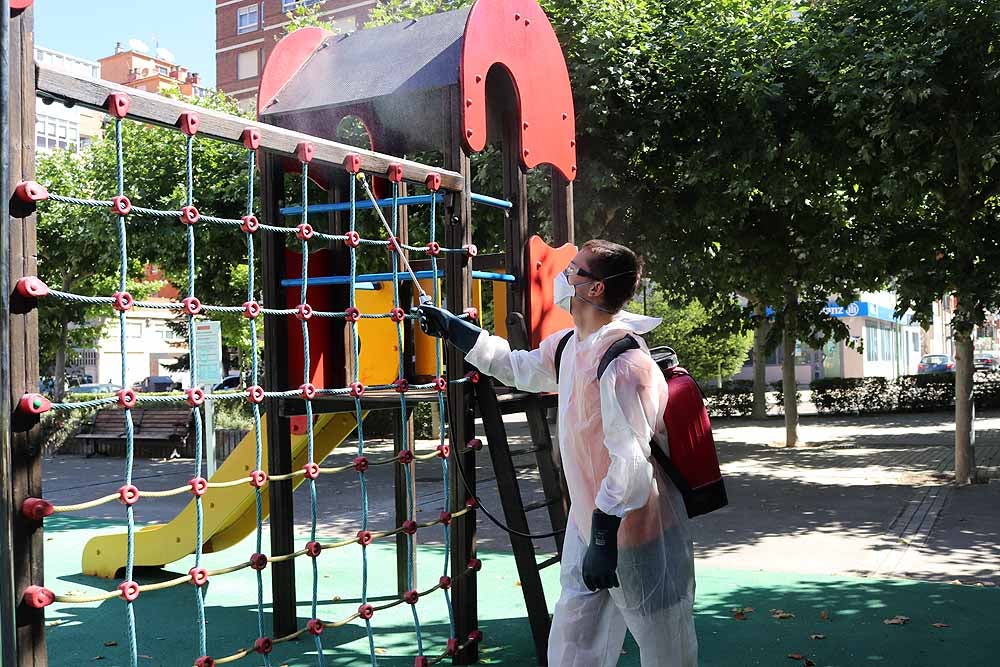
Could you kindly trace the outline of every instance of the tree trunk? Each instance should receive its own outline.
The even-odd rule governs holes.
[[[782,387],[784,403],[784,414],[786,430],[786,447],[794,447],[800,444],[797,431],[798,423],[795,368],[796,364],[795,351],[796,344],[798,295],[795,287],[790,287],[786,289],[785,308],[785,317],[782,340],[783,350],[782,373]]]
[[[60,329],[59,344],[55,353],[53,397],[56,403],[63,400],[65,383],[66,367],[66,349],[68,337],[69,322],[64,319],[60,323]]]
[[[754,331],[753,354],[753,398],[752,419],[766,419],[767,414],[766,379],[766,341],[768,326],[766,315],[766,306],[759,301],[754,307],[756,325]]]
[[[971,484],[975,477],[975,463],[973,433],[974,412],[973,393],[973,380],[974,368],[973,361],[974,351],[971,333],[964,327],[956,330],[954,336],[956,353],[955,404],[955,480],[957,484]]]

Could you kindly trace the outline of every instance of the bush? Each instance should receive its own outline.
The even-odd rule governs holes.
[[[784,414],[784,407],[783,384],[781,380],[770,384],[772,389],[775,393],[774,398],[774,405],[780,414]],[[801,392],[796,391],[795,396],[795,401],[797,405],[801,404]]]
[[[867,377],[865,378],[827,378],[815,380],[810,383],[813,403],[820,414],[859,414],[891,411],[895,406],[898,394],[897,384],[883,377]]]
[[[722,388],[712,387],[704,391],[708,400],[707,408],[711,417],[730,417],[747,416],[752,412],[753,398],[753,382],[742,380],[723,383]]]
[[[897,409],[901,411],[928,411],[945,409],[954,405],[955,387],[955,375],[951,373],[935,373],[930,374],[903,376],[895,380],[898,390]]]

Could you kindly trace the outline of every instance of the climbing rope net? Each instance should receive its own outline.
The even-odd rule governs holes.
[[[88,603],[120,598],[123,602],[131,666],[136,667],[140,652],[134,603],[139,596],[183,585],[193,586],[198,652],[190,661],[198,667],[229,663],[257,653],[268,666],[274,645],[313,635],[318,666],[324,665],[323,629],[364,621],[372,666],[377,664],[373,618],[377,612],[406,603],[411,607],[416,644],[415,666],[433,665],[482,639],[479,630],[457,639],[450,595],[450,522],[475,510],[474,500],[453,513],[449,499],[449,455],[445,419],[441,419],[434,451],[415,453],[415,443],[407,442],[407,391],[421,389],[434,391],[441,416],[445,414],[445,393],[450,385],[477,381],[477,374],[445,380],[441,344],[435,345],[435,378],[431,383],[410,385],[405,376],[404,324],[412,318],[401,301],[401,267],[413,275],[403,250],[428,254],[434,277],[438,276],[438,256],[443,253],[475,254],[475,247],[443,248],[436,242],[436,206],[441,177],[432,174],[426,181],[430,191],[430,243],[426,246],[410,246],[398,240],[402,166],[392,165],[388,173],[392,188],[390,221],[383,216],[357,156],[350,155],[343,166],[350,172],[349,229],[344,235],[320,233],[310,226],[308,186],[312,144],[300,143],[296,153],[302,172],[300,224],[293,227],[262,224],[253,212],[255,159],[261,134],[251,127],[242,132],[247,155],[246,214],[239,220],[202,215],[196,207],[193,158],[199,121],[197,113],[183,113],[178,124],[186,137],[186,204],[179,210],[158,210],[134,206],[126,195],[126,169],[121,126],[127,114],[128,96],[115,92],[107,104],[115,123],[117,193],[107,201],[61,196],[32,181],[20,184],[15,194],[25,202],[55,201],[73,205],[111,209],[116,222],[119,259],[118,291],[111,296],[83,295],[52,290],[35,277],[21,278],[16,288],[24,297],[47,297],[110,307],[117,312],[120,341],[122,389],[114,396],[76,403],[52,403],[38,393],[23,396],[19,408],[31,413],[117,406],[124,412],[125,461],[123,483],[118,492],[73,505],[55,505],[42,498],[28,498],[21,512],[38,521],[53,514],[78,512],[118,500],[124,504],[128,543],[123,580],[116,588],[97,594],[56,593],[38,584],[27,588],[23,601],[37,609],[57,603]],[[302,383],[298,388],[266,387],[256,384],[260,371],[257,344],[251,344],[250,375],[254,383],[236,392],[206,392],[197,385],[194,339],[195,323],[213,313],[243,313],[251,342],[256,342],[259,316],[295,317],[300,321],[304,358]],[[166,395],[136,394],[128,385],[126,321],[132,308],[165,308],[186,316],[191,370],[188,389]],[[194,476],[186,486],[162,490],[140,489],[133,484],[136,435],[131,411],[142,404],[189,404],[194,422]],[[186,575],[150,585],[134,581],[136,523],[133,506],[140,500],[192,494],[196,512],[194,565]],[[185,298],[171,303],[135,301],[127,290],[128,230],[142,218],[179,219],[186,238],[188,271]],[[242,401],[250,402],[256,451],[254,470],[242,478],[209,482],[203,475],[202,409],[206,401]],[[220,569],[203,568],[205,494],[212,490],[246,484],[254,488],[256,516],[256,551],[247,559]],[[248,274],[247,301],[241,305],[201,304],[196,292],[197,224],[223,225],[244,236]],[[217,658],[222,647],[210,646],[205,617],[205,587],[210,579],[249,568],[256,572],[257,637],[250,644]],[[311,620],[292,634],[271,638],[265,633],[263,572],[270,564],[309,557],[312,571]],[[300,398],[304,401],[308,462],[301,470],[270,476],[264,471],[261,403],[267,398]],[[255,282],[255,237],[259,234],[293,235],[299,240],[302,260],[299,305],[295,308],[277,308],[257,301]],[[309,541],[291,553],[265,555],[263,548],[263,492],[270,481],[307,481],[310,503]],[[322,468],[314,453],[313,401],[324,396],[352,396],[357,427],[357,453],[352,464]],[[355,471],[360,485],[361,529],[355,537],[334,542],[319,542],[317,480],[320,475]],[[362,571],[360,605],[351,615],[334,621],[319,618],[321,552],[359,545]],[[314,318],[341,319],[348,323],[354,376],[348,387],[315,387],[310,381],[310,320]],[[346,244],[350,258],[350,304],[344,312],[321,312],[309,306],[309,246],[317,243]],[[387,317],[396,324],[399,378],[391,384],[364,386],[360,373],[359,321]],[[373,389],[398,392],[402,436],[401,451],[391,458],[372,460],[366,457],[362,397]],[[407,519],[393,530],[374,532],[369,529],[369,491],[365,474],[370,466],[402,464],[407,488]],[[369,547],[373,542],[403,534],[407,535],[407,593],[381,605],[369,602]],[[387,247],[391,251],[393,306],[391,313],[361,313],[356,303],[358,251],[363,246]],[[438,519],[417,524],[412,463],[439,458],[444,501]],[[414,569],[417,530],[441,526],[445,544],[442,573],[436,585],[416,591]],[[417,601],[440,589],[447,610],[451,632],[445,648],[430,655],[421,630]],[[388,238],[365,239],[357,232],[358,184],[386,229]],[[467,576],[481,567],[481,561],[472,558],[456,576]],[[432,294],[422,296],[440,305],[439,280],[434,279]]]

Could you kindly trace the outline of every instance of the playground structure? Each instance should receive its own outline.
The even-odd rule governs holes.
[[[494,393],[492,383],[467,369],[460,353],[414,331],[410,307],[424,297],[458,312],[480,304],[476,280],[492,280],[497,327],[516,345],[528,346],[566,323],[551,303],[551,280],[572,254],[573,109],[565,63],[548,20],[535,3],[481,0],[471,8],[340,37],[310,27],[280,41],[262,76],[257,123],[116,86],[31,67],[32,3],[18,2],[9,27],[11,69],[4,73],[5,117],[11,154],[2,215],[5,248],[3,370],[4,456],[2,463],[4,550],[13,560],[0,597],[4,664],[45,665],[44,608],[53,602],[85,600],[44,588],[42,527],[46,516],[107,502],[124,502],[128,531],[93,539],[84,555],[84,572],[112,578],[124,567],[124,580],[100,599],[123,598],[133,665],[138,656],[133,600],[167,586],[194,584],[199,648],[190,661],[202,667],[255,654],[266,657],[275,643],[312,635],[322,665],[324,621],[316,616],[318,576],[323,551],[359,545],[362,553],[372,540],[396,538],[399,599],[380,607],[363,600],[357,612],[333,625],[362,620],[372,642],[373,614],[402,603],[411,605],[416,635],[415,665],[432,664],[451,656],[457,664],[476,663],[479,634],[476,621],[475,479],[462,480],[451,461],[475,471],[474,394],[479,401],[508,524],[516,531],[528,530],[500,417],[501,410],[528,412],[549,515],[556,532],[565,525],[565,507],[553,462],[543,401],[513,392]],[[48,409],[71,409],[38,396],[37,309],[47,298],[82,300],[114,309],[122,328],[134,303],[124,288],[128,235],[154,219],[173,219],[188,246],[190,268],[184,302],[171,306],[192,323],[215,312],[242,312],[253,340],[264,315],[264,381],[254,353],[251,385],[241,392],[205,394],[193,376],[188,389],[174,396],[146,397],[127,391],[91,403],[130,409],[145,402],[190,404],[197,436],[194,477],[187,487],[162,491],[135,488],[131,480],[133,443],[128,432],[124,483],[119,493],[72,506],[53,507],[42,492],[38,415]],[[119,140],[118,191],[101,200],[73,200],[33,183],[32,141],[35,96],[108,111]],[[49,199],[109,209],[109,232],[117,236],[123,273],[115,295],[75,295],[53,291],[35,278],[33,210]],[[130,120],[176,128],[185,135],[188,159],[186,201],[180,211],[149,210],[127,199],[127,146],[121,146],[121,124]],[[354,471],[361,481],[363,522],[367,526],[366,468],[380,463],[395,465],[396,529],[329,544],[316,539],[316,477]],[[217,218],[199,210],[192,173],[193,145],[205,139],[241,143],[247,150],[247,214],[241,219]],[[224,225],[246,241],[250,282],[246,303],[219,305],[198,302],[195,280],[198,224]],[[247,648],[210,646],[204,619],[204,583],[243,567],[257,570],[259,634]],[[205,401],[247,400],[254,406],[255,429],[211,479],[204,480],[199,411]],[[138,585],[131,574],[136,566],[164,565],[188,554],[223,550],[255,532],[257,552],[236,555],[233,567],[211,573],[197,565],[188,575],[154,586]],[[530,540],[511,535],[537,649],[543,661],[548,615]],[[526,169],[551,164],[555,250],[531,234],[527,204]],[[437,521],[415,522],[414,461],[440,459],[445,504]],[[448,548],[441,580],[424,591],[413,585],[418,532],[441,525]],[[500,143],[504,164],[503,199],[472,194],[469,155],[490,143]],[[503,254],[480,255],[472,243],[472,202],[508,209]],[[440,588],[454,625],[447,647],[422,646],[417,602]],[[367,460],[362,424],[368,410],[396,411],[395,456],[382,462]],[[172,523],[141,529],[134,526],[133,507],[138,500],[192,493],[190,504]],[[416,453],[410,412],[418,401],[434,402],[443,416],[435,450]],[[295,564],[308,558],[313,566],[312,618],[302,628],[295,614]],[[348,115],[362,120],[378,153],[347,146],[315,131],[334,130]],[[312,517],[309,542],[297,545],[293,534],[292,489],[308,484]],[[357,429],[358,454],[352,467],[320,468],[324,457]],[[388,254],[390,272],[361,275],[356,262],[364,249]],[[271,572],[272,633],[264,629],[261,570]],[[283,202],[286,175],[301,172],[301,194],[295,207]],[[424,150],[441,154],[441,168],[390,157]],[[410,227],[416,219],[429,220],[427,244],[411,245]],[[309,202],[310,179],[328,191],[330,203]],[[253,279],[258,236],[262,270],[260,300]],[[263,555],[262,522],[269,515],[271,555]],[[253,182],[260,167],[260,211],[254,211]],[[511,24],[508,31],[492,30],[499,20]],[[438,218],[443,216],[443,240],[437,239]],[[408,195],[414,185],[427,194]]]

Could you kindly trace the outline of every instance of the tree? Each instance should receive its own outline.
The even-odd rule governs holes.
[[[831,0],[816,4],[802,15],[816,35],[815,43],[803,48],[817,79],[816,97],[834,109],[833,135],[851,158],[858,188],[857,211],[880,235],[870,247],[883,256],[895,279],[900,313],[912,308],[916,321],[930,323],[933,302],[954,295],[957,308],[952,323],[956,349],[956,482],[969,483],[976,473],[972,445],[973,328],[983,322],[985,313],[1000,308],[1000,165],[1000,55],[995,36],[1000,33],[1000,12],[993,2],[928,0],[917,2]]]
[[[646,336],[647,343],[652,347],[667,345],[674,349],[682,366],[701,382],[717,376],[728,377],[736,373],[743,367],[750,345],[751,334],[720,330],[714,324],[715,318],[699,301],[688,301],[672,298],[662,290],[654,287],[648,294],[646,304],[634,301],[628,305],[628,310],[663,319],[663,323]]]
[[[119,258],[117,241],[117,220],[106,211],[51,201],[39,207],[37,224],[38,250],[38,277],[52,289],[86,295],[110,295],[119,288]],[[50,298],[39,311],[40,367],[54,376],[53,396],[58,402],[63,398],[68,358],[73,349],[94,347],[108,329],[107,308]],[[81,153],[54,151],[39,157],[36,178],[54,193],[78,198],[96,198],[101,196],[93,179],[93,153],[86,149]],[[160,288],[160,283],[140,283],[143,273],[142,263],[133,258],[127,268],[128,288],[135,298],[142,298]]]
[[[39,275],[54,288],[85,294],[109,294],[117,289],[118,254],[116,221],[103,210],[49,202],[39,210]],[[176,131],[127,121],[122,124],[126,192],[134,206],[178,211],[185,202],[185,137]],[[247,155],[243,147],[195,138],[193,168],[195,204],[202,214],[236,219],[246,213]],[[246,243],[234,241],[233,229],[201,223],[196,228],[196,294],[205,304],[234,305],[247,300]],[[40,159],[38,180],[54,192],[106,200],[116,192],[116,153],[113,124],[107,125],[102,136],[78,153],[57,152]],[[144,264],[155,263],[183,294],[186,290],[188,275],[187,241],[178,221],[132,215],[128,227],[129,276],[135,280],[141,278]],[[104,321],[94,316],[108,312],[71,304],[56,309],[50,309],[54,326],[42,326],[42,359],[62,374],[67,349],[93,346],[103,333]],[[238,314],[221,314],[224,346],[243,352],[249,350],[245,322]],[[217,92],[210,96],[185,101],[242,116],[234,101]],[[159,285],[132,283],[133,297],[155,292]],[[186,319],[176,321],[186,331]],[[63,383],[57,377],[56,388],[60,391]]]
[[[798,443],[794,364],[796,339],[812,342],[848,338],[844,324],[821,313],[831,294],[850,301],[860,290],[877,288],[883,279],[879,267],[844,252],[844,248],[866,247],[872,231],[851,215],[850,206],[857,195],[849,161],[827,129],[833,113],[831,101],[814,96],[815,78],[799,55],[798,44],[813,38],[796,2],[771,0],[678,0],[611,3],[600,0],[542,0],[565,52],[576,103],[579,176],[575,183],[578,237],[626,239],[643,253],[652,278],[672,292],[696,298],[718,319],[739,330],[750,326],[767,327],[766,350],[781,344],[785,351],[786,441],[789,446]],[[462,3],[389,1],[376,12],[379,20],[410,18],[433,7],[449,8]],[[744,296],[749,306],[740,309],[732,295]],[[774,317],[760,316],[771,305]]]

